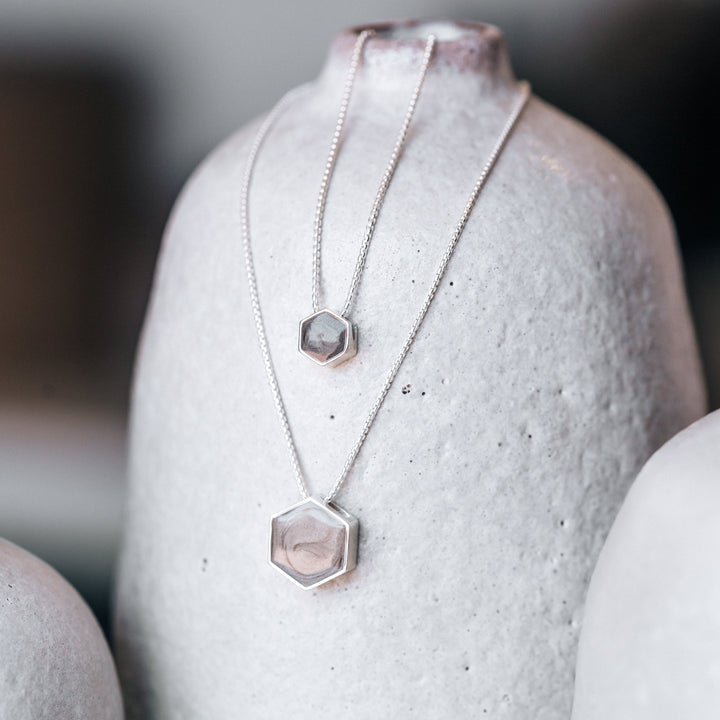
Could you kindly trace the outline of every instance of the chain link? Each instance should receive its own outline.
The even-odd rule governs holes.
[[[428,292],[406,338],[389,371],[382,387],[366,418],[359,436],[352,448],[333,486],[323,499],[329,503],[342,488],[367,437],[378,413],[405,359],[435,296],[466,224],[489,175],[529,99],[531,89],[529,83],[521,82],[518,97],[472,190],[457,225],[443,254]],[[250,298],[261,353],[272,395],[289,451],[297,485],[303,499],[309,498],[310,493],[301,465],[269,350],[262,313],[259,301],[250,237],[249,212],[249,195],[253,172],[258,153],[270,130],[284,110],[301,94],[310,90],[306,85],[288,92],[270,112],[260,127],[251,146],[242,182],[241,197],[241,228]]]
[[[370,243],[374,233],[379,213],[403,149],[436,42],[435,36],[431,34],[427,39],[419,73],[399,132],[376,194],[355,265],[350,285],[341,314],[344,318],[348,314],[356,293],[366,261]],[[320,290],[322,233],[326,201],[330,182],[335,166],[339,149],[339,143],[346,116],[354,82],[365,42],[374,34],[374,30],[365,30],[357,37],[347,74],[343,94],[329,153],[325,166],[316,209],[314,225],[313,248],[312,304],[314,313],[321,309]]]
[[[301,86],[286,93],[266,117],[258,130],[250,149],[242,182],[241,195],[241,227],[251,307],[253,314],[262,357],[275,405],[290,454],[290,458],[299,491],[304,500],[310,495],[301,466],[296,446],[292,435],[286,410],[280,391],[269,350],[264,323],[260,306],[250,238],[249,213],[249,194],[252,175],[259,150],[269,131],[277,119],[296,98],[310,89],[306,86]]]
[[[325,166],[321,183],[315,214],[313,240],[313,259],[312,300],[313,312],[317,312],[320,308],[320,277],[321,255],[321,241],[325,207],[329,185],[336,161],[339,147],[339,142],[344,124],[357,70],[365,43],[374,34],[374,30],[365,30],[360,33],[355,43],[346,77],[343,94],[329,153]]]

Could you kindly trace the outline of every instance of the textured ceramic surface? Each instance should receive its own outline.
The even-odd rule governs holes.
[[[630,482],[653,451],[704,412],[704,397],[670,215],[654,187],[633,163],[591,131],[534,96],[479,198],[444,281],[337,502],[360,519],[359,565],[352,573],[305,593],[267,565],[268,518],[300,499],[258,349],[243,266],[239,218],[240,190],[247,154],[258,125],[246,127],[215,151],[189,181],[169,221],[138,361],[132,417],[130,500],[118,585],[117,642],[131,718],[327,717],[563,719],[569,717],[578,630],[590,572]],[[251,233],[269,345],[312,493],[328,492],[418,312],[458,218],[518,91],[500,34],[494,27],[439,25],[439,39],[404,152],[382,208],[353,311],[362,335],[359,355],[329,372],[296,351],[298,325],[311,303],[312,237],[315,205],[353,41],[351,32],[337,37],[321,75],[280,119],[259,155],[250,201]],[[374,197],[417,75],[427,27],[397,38],[389,31],[369,41],[349,109],[347,131],[327,199],[323,253],[323,296],[333,308],[344,298]]]
[[[122,720],[123,713],[120,690],[112,658],[101,630],[91,612],[79,595],[57,572],[33,555],[0,538],[0,684],[0,717],[9,720]]]
[[[580,641],[573,720],[675,720],[679,718],[714,720],[720,716],[720,543],[720,410],[693,424],[661,448],[644,467],[627,498],[604,547],[590,585],[585,621]]]

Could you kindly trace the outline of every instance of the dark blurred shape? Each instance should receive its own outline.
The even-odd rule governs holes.
[[[0,53],[0,257],[0,398],[55,394],[125,407],[134,349],[148,295],[162,222],[170,203],[156,200],[164,194],[147,192],[148,173],[142,169],[141,148],[147,134],[139,119],[142,95],[134,78],[116,66],[105,65],[94,58],[3,57]]]
[[[69,466],[73,457],[91,457],[93,448],[61,443],[72,424],[88,410],[119,421],[109,424],[122,432],[132,354],[146,299],[157,240],[136,277],[132,277],[134,244],[125,242],[131,228],[139,222],[138,184],[133,184],[128,171],[128,139],[136,124],[133,117],[134,98],[129,85],[117,73],[92,62],[0,56],[0,323],[0,403],[21,413],[36,413],[38,421],[56,416],[60,419],[38,438],[35,455],[46,458],[50,469],[55,458]],[[50,562],[80,590],[104,624],[108,617],[108,589],[113,552],[91,565],[96,575],[89,574],[71,545],[80,543],[91,550],[97,545],[96,531],[79,528],[74,538],[55,537],[51,526],[26,530],[7,521],[0,531]],[[89,480],[116,502],[108,482],[121,483],[121,470],[114,455],[96,469],[88,462]],[[49,501],[37,480],[28,469],[27,493],[40,507]],[[12,468],[21,448],[6,445],[2,445]],[[15,487],[23,478],[0,477],[4,492]],[[76,498],[77,507],[97,494]],[[107,443],[122,444],[122,435]]]
[[[26,66],[0,68],[0,170],[2,282],[0,286],[0,359],[4,384],[16,373],[51,362],[69,365],[87,365],[100,347],[105,268],[112,243],[110,198],[117,181],[117,164],[112,157],[114,127],[118,121],[117,102],[110,87],[100,78],[83,72]]]

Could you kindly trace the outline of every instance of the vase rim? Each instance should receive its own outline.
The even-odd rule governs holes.
[[[414,19],[358,25],[341,30],[335,37],[331,47],[331,55],[347,57],[350,53],[358,35],[365,30],[374,30],[374,35],[367,40],[364,52],[370,64],[381,64],[385,58],[391,59],[394,65],[402,64],[401,58],[405,58],[411,67],[417,67],[418,57],[423,53],[428,36],[433,33],[437,38],[434,53],[434,64],[457,69],[491,75],[498,79],[512,81],[513,77],[504,34],[498,27],[486,23],[449,20],[428,20]]]

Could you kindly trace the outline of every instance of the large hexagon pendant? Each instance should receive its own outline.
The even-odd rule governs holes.
[[[301,353],[321,366],[331,367],[339,364],[353,357],[357,351],[357,329],[344,317],[326,308],[305,318],[300,322],[299,331],[298,348]]]
[[[334,503],[326,503],[321,499],[310,497],[272,516],[271,523],[269,558],[270,564],[301,588],[311,589],[330,581],[354,569],[357,561],[358,520]]]

